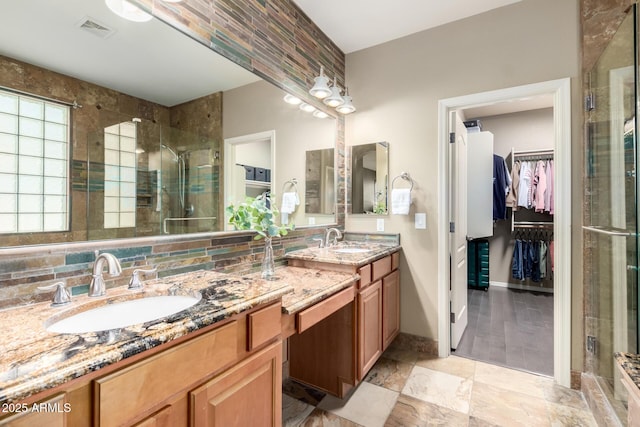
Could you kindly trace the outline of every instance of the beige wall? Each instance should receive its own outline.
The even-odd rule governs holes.
[[[572,137],[575,154],[580,155],[581,130],[579,9],[577,0],[524,0],[519,3],[347,55],[347,83],[359,111],[347,117],[346,145],[388,140],[390,147],[390,179],[404,171],[410,173],[415,182],[413,194],[414,202],[409,216],[387,216],[385,231],[402,234],[403,258],[401,266],[402,293],[401,328],[404,332],[437,339],[438,310],[437,215],[438,192],[437,187],[438,100],[447,98],[568,77],[572,78]],[[347,217],[346,228],[353,231],[375,231],[375,218]],[[415,230],[413,225],[414,212],[427,212],[427,230]],[[573,280],[574,307],[581,311],[582,296],[579,283]],[[579,202],[581,194],[579,180],[573,190],[573,198]],[[574,228],[579,227],[580,212],[573,212]],[[579,369],[581,357],[572,361],[572,368]]]

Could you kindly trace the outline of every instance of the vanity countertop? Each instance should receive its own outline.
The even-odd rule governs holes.
[[[293,291],[283,296],[282,301],[282,311],[286,314],[293,314],[302,310],[324,299],[341,290],[349,287],[359,280],[359,276],[354,274],[309,268],[295,267],[289,266],[275,269],[276,274],[274,280],[286,283],[292,286]],[[260,273],[256,273],[258,278]]]
[[[399,251],[401,247],[400,244],[359,241],[344,241],[335,246],[327,248],[319,248],[315,247],[298,250],[290,252],[285,255],[287,259],[325,263],[348,265],[358,267],[365,265],[390,254]],[[339,251],[348,248],[367,250],[366,252],[347,253]]]
[[[42,303],[5,310],[0,313],[0,350],[0,403],[14,402],[36,393],[59,385],[197,330],[264,303],[274,301],[293,290],[286,280],[266,281],[257,277],[245,276],[241,277],[210,271],[197,271],[145,282],[144,292],[151,295],[178,288],[187,291],[198,290],[203,298],[194,306],[178,313],[161,319],[121,329],[112,341],[106,342],[95,333],[73,334],[60,334],[49,332],[43,326],[47,320],[65,310],[78,311],[78,306],[95,302],[97,298],[90,298],[86,295],[75,297],[70,305],[59,308],[51,307],[49,303]],[[107,299],[133,294],[124,287],[108,289],[107,295],[97,299]]]
[[[618,364],[624,372],[628,375],[631,380],[638,388],[638,394],[640,394],[640,354],[627,353],[621,352],[615,352],[615,358]]]

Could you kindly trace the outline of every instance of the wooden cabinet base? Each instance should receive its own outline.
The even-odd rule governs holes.
[[[297,380],[340,397],[344,397],[355,384],[355,315],[353,301],[302,333],[291,336],[289,340],[290,350],[289,361],[290,377]]]
[[[277,427],[282,426],[282,395],[281,391],[282,377],[282,344],[279,342],[268,347],[217,377],[194,390],[190,394],[190,426],[202,427],[254,426]]]

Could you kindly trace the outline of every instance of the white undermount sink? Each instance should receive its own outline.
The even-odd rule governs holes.
[[[363,253],[368,252],[371,250],[370,249],[351,247],[343,247],[345,248],[341,248],[333,249],[334,252],[341,253],[353,253],[351,254],[358,253]]]
[[[173,295],[162,295],[136,299],[102,305],[55,321],[46,327],[47,331],[59,333],[78,333],[97,332],[118,329],[159,319],[179,312],[195,305],[201,298],[199,294],[195,296]]]

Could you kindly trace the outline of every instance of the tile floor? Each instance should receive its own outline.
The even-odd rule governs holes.
[[[492,286],[488,291],[469,289],[468,298],[468,325],[455,352],[457,356],[469,357],[476,360],[537,373],[553,376],[553,293],[524,291]]]
[[[553,379],[456,356],[441,359],[416,352],[397,348],[392,344],[362,382],[347,399],[342,400],[289,380],[283,385],[283,426],[327,427],[426,426],[525,426],[529,427],[556,426],[597,426],[580,392],[555,385]]]

